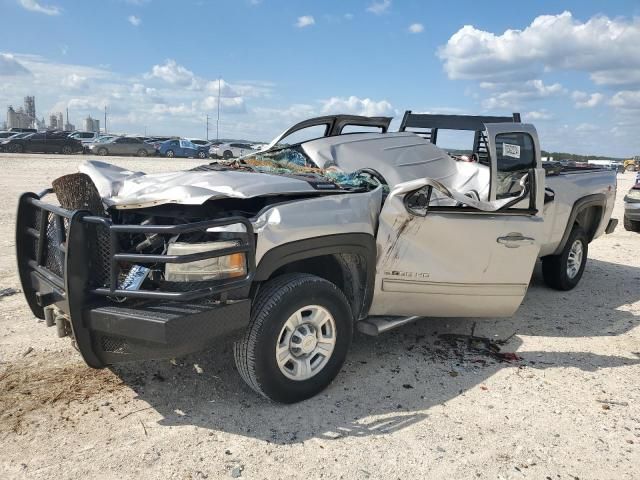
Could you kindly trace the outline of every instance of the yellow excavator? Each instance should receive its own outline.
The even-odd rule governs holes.
[[[640,171],[640,156],[636,156],[632,158],[624,161],[624,167],[625,171]]]

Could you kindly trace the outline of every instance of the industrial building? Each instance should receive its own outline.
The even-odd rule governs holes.
[[[24,99],[24,107],[20,107],[16,110],[11,106],[8,107],[6,119],[6,128],[38,128],[40,123],[36,117],[35,102],[35,96],[26,96]]]
[[[84,130],[90,132],[100,132],[100,120],[96,119],[93,119],[90,115],[85,119],[84,124]]]

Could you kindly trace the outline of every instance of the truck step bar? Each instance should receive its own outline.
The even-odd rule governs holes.
[[[381,317],[370,317],[364,320],[357,322],[356,327],[361,333],[371,336],[377,336],[385,332],[399,327],[412,322],[422,317],[417,316],[403,317]]]

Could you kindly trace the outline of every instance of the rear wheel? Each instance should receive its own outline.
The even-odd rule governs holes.
[[[172,150],[167,150],[166,155],[165,153],[166,157],[173,158],[175,156],[175,152]]]
[[[145,149],[141,149],[137,152],[137,156],[141,157],[145,157],[149,154],[148,153]]]
[[[573,289],[579,282],[581,278],[586,265],[588,249],[588,240],[586,234],[582,228],[576,225],[570,234],[563,251],[558,255],[547,256],[542,258],[542,270],[545,283],[551,288],[564,291]]]
[[[334,284],[316,276],[305,274],[288,274],[270,280],[262,287],[253,304],[251,321],[243,338],[234,345],[235,362],[241,376],[252,389],[267,398],[282,403],[292,403],[312,397],[326,388],[339,372],[344,362],[352,338],[353,326],[351,309],[345,296]]]
[[[24,150],[23,146],[19,144],[14,144],[16,145],[11,146],[11,150],[9,150],[13,153],[22,153]]]
[[[625,230],[635,232],[640,232],[640,221],[634,221],[630,219],[625,215],[623,219],[623,225],[625,229]]]
[[[73,149],[68,145],[64,145],[62,148],[61,153],[67,155],[69,155],[73,153]]]
[[[232,158],[233,157],[233,153],[229,150],[225,150],[223,154],[223,158],[227,160]]]

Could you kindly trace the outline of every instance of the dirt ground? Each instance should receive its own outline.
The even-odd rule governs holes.
[[[344,369],[328,390],[311,400],[292,406],[275,405],[258,397],[243,384],[233,365],[230,340],[220,341],[211,351],[176,360],[139,363],[97,372],[85,366],[67,339],[57,339],[55,330],[34,319],[20,293],[0,298],[0,478],[196,479],[201,478],[350,478],[625,479],[640,477],[640,237],[619,226],[615,233],[592,242],[584,278],[574,292],[556,292],[543,285],[538,265],[522,307],[513,318],[477,320],[475,335],[508,340],[502,351],[517,352],[518,359],[506,362],[461,342],[454,344],[443,340],[442,333],[470,334],[474,319],[427,319],[375,338],[357,335]],[[20,289],[14,258],[14,214],[19,193],[40,190],[61,174],[72,172],[83,158],[75,157],[0,154],[0,289]],[[135,170],[160,171],[198,164],[196,160],[138,159],[112,158],[113,163]],[[614,216],[622,221],[622,198],[632,183],[633,174],[620,174]]]

